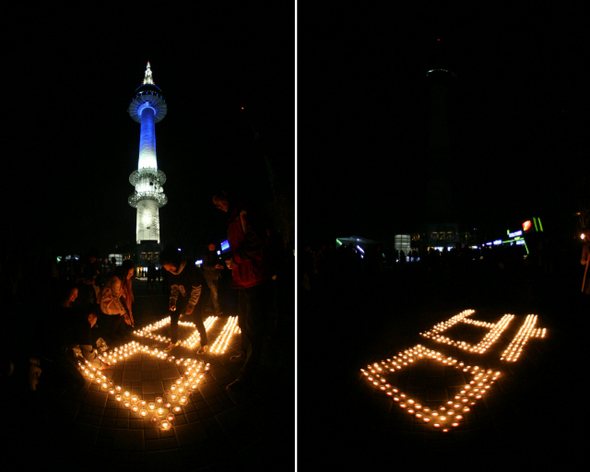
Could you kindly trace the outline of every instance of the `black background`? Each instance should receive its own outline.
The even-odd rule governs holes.
[[[220,4],[216,6],[180,6],[143,3],[132,6],[111,8],[102,5],[94,10],[50,6],[9,10],[3,20],[3,129],[5,234],[28,250],[51,254],[83,253],[94,246],[102,253],[118,252],[135,240],[135,210],[126,202],[133,189],[127,178],[137,167],[140,126],[128,116],[127,109],[136,89],[142,82],[147,61],[151,63],[154,81],[161,88],[168,105],[168,115],[156,127],[158,166],[168,176],[164,188],[169,203],[160,210],[162,243],[199,248],[208,238],[224,236],[226,216],[211,204],[211,189],[241,190],[263,201],[271,197],[264,155],[270,159],[276,178],[288,192],[294,193],[295,42],[293,5]]]

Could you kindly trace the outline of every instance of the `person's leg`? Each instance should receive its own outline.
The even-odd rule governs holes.
[[[201,348],[199,349],[199,353],[203,353],[207,350],[203,348],[208,345],[208,338],[205,326],[203,320],[203,315],[207,300],[208,300],[210,292],[209,288],[207,284],[202,284],[202,291],[196,306],[193,311],[193,321],[196,326],[200,336],[200,342]]]
[[[221,313],[218,297],[218,285],[219,281],[217,280],[207,280],[207,284],[210,292],[210,298],[213,305],[215,315],[220,315]]]
[[[245,334],[246,328],[246,320],[247,314],[250,308],[249,297],[243,288],[238,291],[238,317],[237,324],[241,331],[240,338],[240,347],[242,352],[239,354],[230,358],[231,361],[238,362],[244,361],[247,355],[249,344],[248,336]]]
[[[109,335],[111,340],[114,340],[123,336],[123,325],[125,325],[124,317],[121,315],[109,315],[112,321]]]
[[[175,344],[178,340],[178,324],[179,318],[181,314],[181,311],[177,309],[176,311],[171,311],[170,314],[170,325],[169,332],[171,340],[171,343]]]
[[[255,287],[240,290],[240,304],[244,309],[240,311],[240,316],[244,315],[242,334],[247,344],[245,364],[242,368],[237,382],[232,383],[228,387],[230,391],[236,391],[251,383],[257,371],[261,360],[262,350],[266,334],[266,329],[268,325],[269,287],[268,281]]]

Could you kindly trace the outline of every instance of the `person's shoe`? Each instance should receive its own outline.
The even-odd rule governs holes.
[[[242,362],[244,361],[244,357],[243,354],[237,354],[239,355],[232,356],[230,357],[230,361],[233,362]]]
[[[164,352],[167,353],[171,351],[175,348],[181,343],[179,342],[174,343],[170,342],[168,346],[164,349]]]
[[[197,354],[204,354],[209,350],[208,345],[202,345],[197,352]]]
[[[240,393],[242,392],[250,386],[249,382],[247,382],[240,378],[238,378],[233,382],[226,386],[226,390],[230,393]]]

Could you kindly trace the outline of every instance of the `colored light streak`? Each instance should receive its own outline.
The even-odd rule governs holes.
[[[418,345],[399,353],[396,357],[367,366],[367,369],[361,369],[362,373],[371,384],[392,397],[392,401],[399,403],[399,407],[412,416],[438,430],[446,432],[461,425],[465,418],[465,414],[471,412],[471,407],[477,404],[500,375],[500,371],[485,370],[477,366],[468,366],[451,357],[445,357],[442,353],[431,350],[421,345]],[[433,408],[424,406],[416,399],[410,398],[403,392],[387,383],[387,377],[390,373],[399,371],[413,363],[426,360],[432,360],[473,375],[472,380],[461,388],[460,392],[450,400]]]

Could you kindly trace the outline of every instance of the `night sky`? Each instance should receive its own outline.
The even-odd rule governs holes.
[[[267,155],[283,191],[294,193],[295,170],[295,68],[294,6],[267,5],[264,9],[220,3],[216,6],[166,8],[145,3],[111,9],[103,5],[91,11],[51,7],[6,15],[3,34],[3,150],[6,220],[3,235],[37,253],[80,254],[95,246],[103,255],[135,241],[135,211],[126,201],[134,189],[127,178],[137,168],[140,126],[129,117],[127,109],[136,89],[142,82],[147,61],[168,105],[168,114],[156,127],[158,167],[168,176],[164,188],[169,203],[160,210],[162,243],[186,248],[204,245],[209,238],[219,239],[225,235],[227,216],[211,204],[211,190],[217,188],[239,191],[264,203],[271,193],[263,155]]]
[[[578,210],[575,196],[577,185],[588,172],[586,133],[588,96],[585,74],[588,34],[576,3],[527,2],[521,6],[505,8],[492,3],[447,7],[454,2],[416,2],[409,8],[383,2],[369,10],[354,8],[325,11],[320,18],[304,20],[314,41],[302,40],[303,19],[299,19],[298,78],[298,180],[300,192],[298,229],[301,240],[314,241],[355,234],[391,244],[394,234],[416,232],[421,224],[445,222],[425,220],[423,208],[429,152],[428,145],[430,106],[426,71],[435,68],[447,69],[457,74],[448,107],[449,130],[453,164],[446,170],[454,192],[456,220],[468,229],[477,227],[481,236],[518,228],[521,219],[540,216],[549,228],[571,221],[571,212]]]
[[[144,3],[134,7],[98,8],[93,12],[53,8],[7,13],[3,18],[2,126],[4,239],[53,253],[83,252],[95,245],[103,254],[135,240],[135,211],[126,202],[133,189],[127,177],[137,167],[139,128],[126,111],[135,89],[141,84],[147,60],[169,106],[166,118],[156,126],[158,165],[168,175],[164,190],[170,202],[160,210],[162,240],[165,244],[198,245],[225,232],[225,215],[210,204],[211,189],[220,187],[235,188],[264,201],[270,193],[263,156],[269,157],[282,191],[292,194],[297,177],[298,240],[314,242],[353,234],[389,242],[395,233],[414,231],[425,222],[423,207],[428,158],[429,100],[425,71],[436,67],[451,70],[457,75],[448,110],[453,164],[448,172],[453,188],[457,219],[469,226],[504,230],[534,215],[563,225],[577,209],[575,192],[583,177],[587,175],[587,34],[578,2],[533,2],[501,10],[495,4],[444,8],[437,2],[416,2],[404,9],[385,2],[372,6],[322,6],[297,3],[297,106],[295,110],[295,7],[279,1],[249,4],[223,4],[213,7],[154,8]]]

